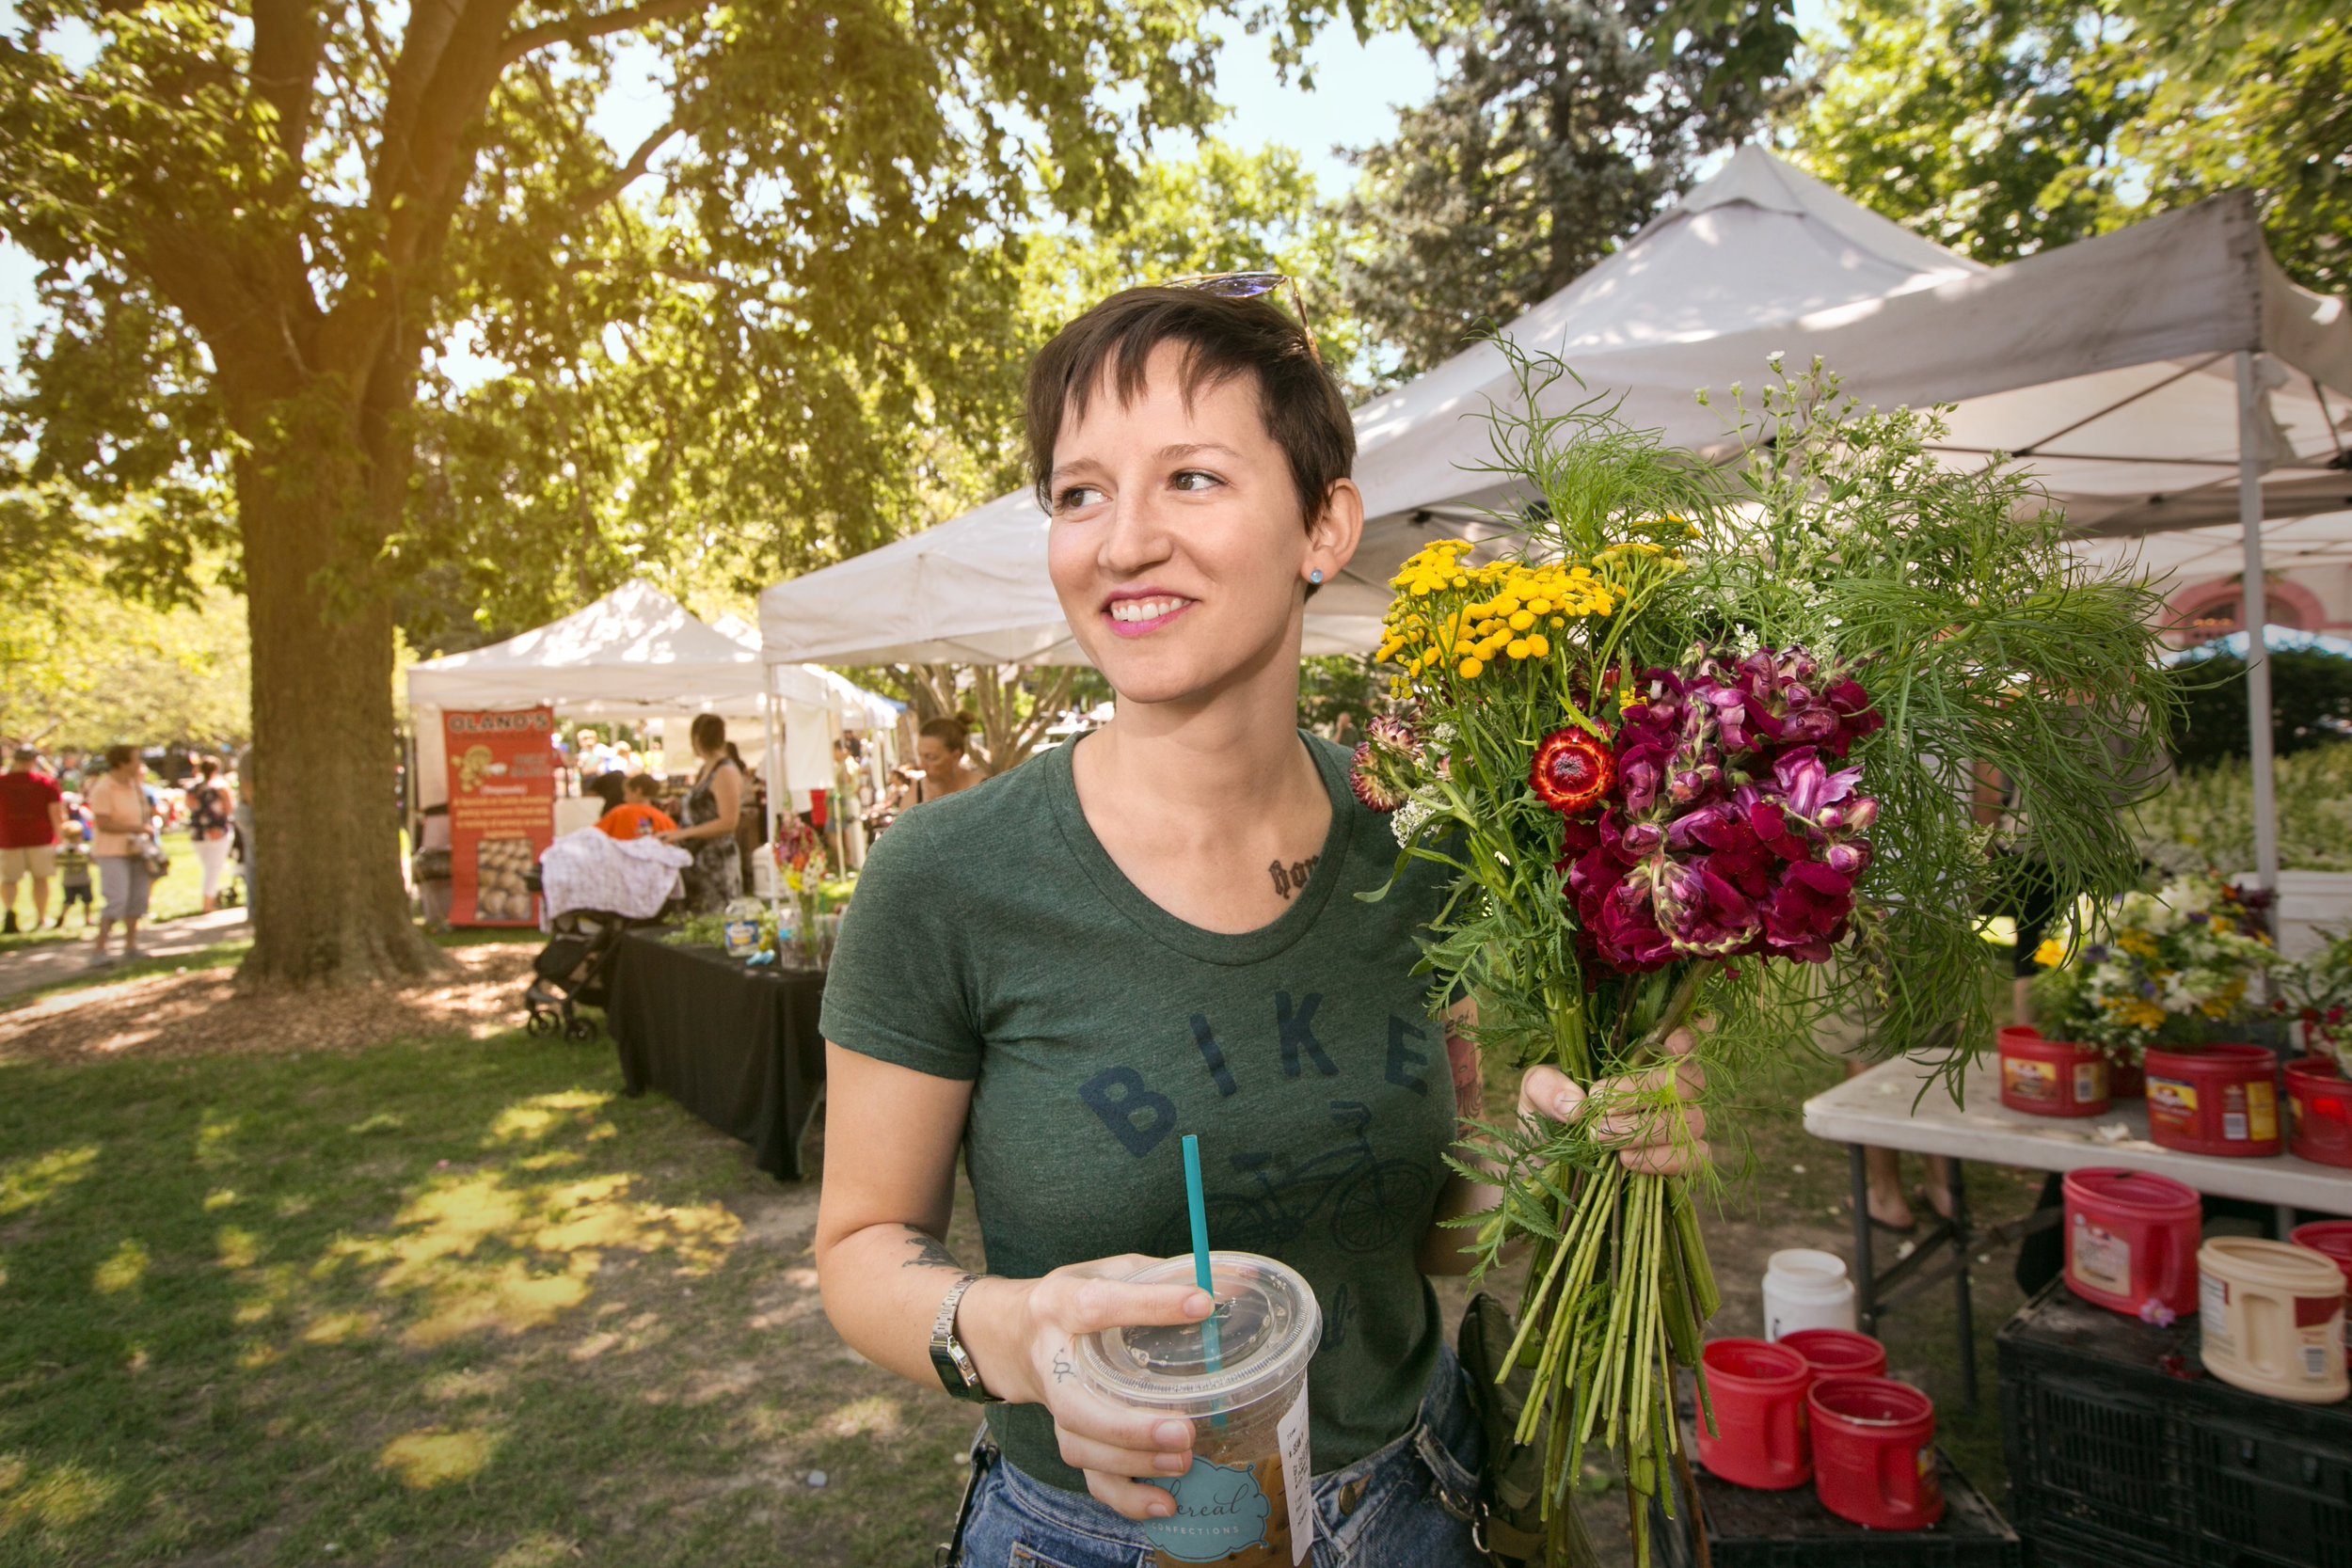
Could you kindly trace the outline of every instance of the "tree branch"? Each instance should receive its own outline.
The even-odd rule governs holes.
[[[252,8],[251,81],[255,91],[277,110],[278,146],[298,178],[309,127],[312,87],[325,45],[325,34],[309,0],[256,0]]]
[[[532,51],[560,42],[580,43],[619,31],[631,30],[672,16],[704,8],[708,0],[647,0],[643,4],[628,7],[620,10],[543,24],[514,34],[503,40],[500,63],[501,70]]]
[[[614,199],[633,182],[646,173],[652,156],[666,143],[688,127],[675,117],[646,137],[609,180],[586,192],[575,205],[575,215],[582,215]]]

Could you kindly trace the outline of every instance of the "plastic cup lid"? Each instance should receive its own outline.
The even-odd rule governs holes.
[[[1089,1387],[1116,1402],[1194,1417],[1247,1405],[1277,1390],[1303,1373],[1320,1340],[1320,1312],[1312,1290],[1299,1274],[1275,1259],[1248,1253],[1214,1251],[1210,1254],[1217,1331],[1216,1370],[1210,1370],[1207,1339],[1200,1323],[1107,1329],[1077,1340],[1079,1370]],[[1185,1256],[1156,1262],[1129,1277],[1138,1284],[1190,1283],[1194,1276],[1192,1258]]]

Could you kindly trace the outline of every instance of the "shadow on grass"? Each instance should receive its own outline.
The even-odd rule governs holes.
[[[624,1100],[609,1055],[516,1036],[386,1047],[353,1056],[217,1057],[0,1069],[0,1558],[27,1564],[152,1560],[195,1552],[224,1562],[570,1560],[584,1539],[601,1562],[898,1561],[925,1555],[953,1500],[953,1453],[967,1422],[850,1356],[825,1325],[803,1251],[814,1190],[777,1187],[666,1100]],[[821,1466],[849,1491],[815,1494],[795,1479]]]

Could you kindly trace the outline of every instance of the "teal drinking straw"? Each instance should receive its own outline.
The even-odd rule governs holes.
[[[1183,1154],[1196,1279],[1199,1288],[1210,1293],[1214,1304],[1216,1294],[1209,1253],[1204,1193],[1197,1134],[1185,1134],[1183,1139]],[[1221,1351],[1219,1332],[1213,1305],[1212,1314],[1200,1323],[1207,1371],[1213,1375],[1221,1371]]]

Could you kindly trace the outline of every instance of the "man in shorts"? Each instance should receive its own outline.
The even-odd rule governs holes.
[[[20,930],[14,902],[19,879],[31,878],[32,930],[40,929],[46,915],[50,881],[55,874],[55,856],[64,819],[61,789],[55,779],[36,769],[40,754],[28,745],[15,749],[8,769],[0,775],[0,908],[5,908],[4,932],[14,933]]]

